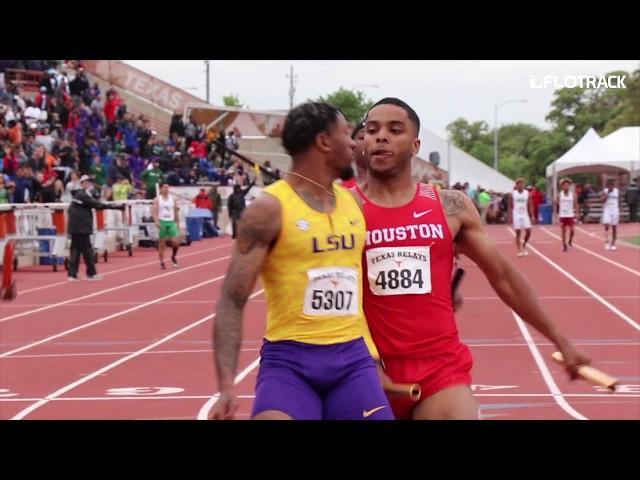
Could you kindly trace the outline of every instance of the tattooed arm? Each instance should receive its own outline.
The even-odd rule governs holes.
[[[571,378],[576,378],[576,366],[589,364],[589,359],[573,347],[569,340],[562,335],[548,314],[544,311],[531,287],[517,269],[505,259],[485,232],[479,215],[473,203],[461,192],[448,191],[441,195],[443,206],[451,224],[459,225],[456,241],[460,252],[466,255],[479,266],[500,298],[526,322],[535,328],[558,347],[567,361],[566,365],[567,371]]]
[[[237,407],[237,398],[234,393],[234,379],[236,372],[240,347],[242,339],[242,324],[243,310],[270,249],[278,236],[281,224],[281,213],[279,200],[268,194],[264,194],[259,197],[244,211],[238,226],[238,233],[231,260],[222,289],[221,297],[217,305],[213,336],[213,342],[218,385],[221,395],[214,409],[213,418],[232,418]]]

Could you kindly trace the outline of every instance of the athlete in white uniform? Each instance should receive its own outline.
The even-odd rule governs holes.
[[[160,264],[160,269],[165,269],[164,258],[165,242],[169,243],[173,250],[171,259],[174,268],[178,267],[176,256],[180,243],[179,238],[180,234],[178,226],[178,208],[174,199],[169,193],[169,185],[163,182],[160,188],[160,195],[155,198],[152,208],[152,214],[157,228],[159,232],[159,241],[158,245]]]
[[[602,220],[605,230],[605,250],[617,250],[615,244],[617,236],[617,226],[619,222],[619,216],[620,212],[619,203],[619,197],[620,197],[618,188],[615,188],[615,180],[610,178],[607,182],[607,188],[604,189],[602,198],[604,203],[603,207]],[[610,224],[612,228],[612,240],[609,244],[609,228]]]
[[[528,255],[526,248],[527,243],[531,235],[531,218],[533,210],[532,205],[532,200],[528,191],[524,189],[524,179],[520,178],[516,180],[516,188],[512,191],[509,202],[510,204],[509,212],[510,220],[516,233],[516,245],[519,257]],[[525,235],[524,240],[521,245],[520,238],[522,228],[525,230]]]
[[[577,197],[574,193],[570,191],[570,188],[572,181],[567,178],[562,180],[561,185],[561,190],[556,199],[556,205],[562,230],[563,251],[567,251],[566,231],[568,226],[570,233],[568,246],[571,247],[574,234],[574,228],[576,212],[578,211],[577,201]]]

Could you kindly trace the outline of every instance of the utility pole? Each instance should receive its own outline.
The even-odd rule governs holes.
[[[295,90],[294,84],[297,77],[297,75],[294,75],[293,70],[293,65],[291,65],[290,68],[290,74],[286,76],[290,79],[289,95],[290,103],[290,109],[294,108],[293,107],[294,100]]]
[[[205,60],[206,72],[206,99],[207,103],[210,103],[210,62],[209,60]]]

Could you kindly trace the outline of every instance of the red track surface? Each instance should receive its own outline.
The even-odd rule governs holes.
[[[206,415],[216,388],[211,345],[212,316],[231,249],[230,239],[214,239],[195,243],[180,251],[180,269],[160,271],[155,250],[136,249],[132,258],[117,253],[97,266],[105,278],[100,282],[67,283],[65,272],[53,273],[46,267],[24,268],[15,273],[19,296],[14,302],[0,302],[0,419],[193,419]],[[512,233],[504,225],[487,229],[504,254],[522,269],[542,303],[565,333],[593,358],[594,365],[621,379],[622,387],[615,395],[603,392],[583,381],[569,382],[561,369],[549,358],[553,348],[540,334],[518,322],[510,309],[498,299],[479,270],[467,259],[462,260],[468,272],[462,290],[466,300],[458,318],[462,338],[470,345],[474,358],[474,391],[485,419],[640,419],[640,249],[620,243],[616,253],[603,250],[601,227],[589,225],[578,229],[574,243],[584,248],[561,252],[558,226],[535,227],[531,243],[535,250],[528,257],[516,258]],[[242,397],[239,418],[249,417],[265,311],[264,297],[258,287],[246,310],[243,349],[240,359],[238,389]],[[639,225],[620,225],[621,236],[640,235]],[[543,259],[541,254],[573,277],[573,281]],[[574,283],[581,282],[590,292]]]

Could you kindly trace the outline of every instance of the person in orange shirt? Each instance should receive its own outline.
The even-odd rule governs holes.
[[[16,122],[14,119],[9,122],[9,139],[10,143],[14,145],[18,145],[22,143],[22,125],[20,122]]]

